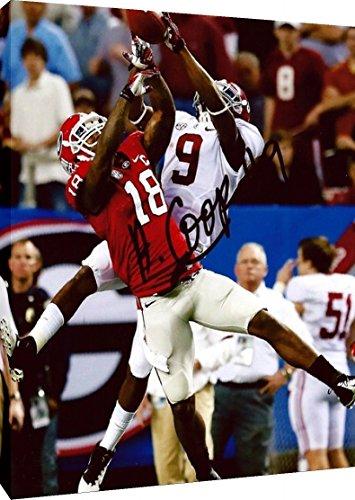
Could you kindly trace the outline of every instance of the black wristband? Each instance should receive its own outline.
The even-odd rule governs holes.
[[[182,38],[181,37],[175,45],[174,44],[173,51],[174,53],[178,53],[183,49],[184,49],[186,45],[184,39]]]
[[[128,102],[132,102],[134,100],[135,96],[131,90],[129,86],[130,85],[126,85],[122,90],[120,94],[120,98],[121,97],[128,101]]]

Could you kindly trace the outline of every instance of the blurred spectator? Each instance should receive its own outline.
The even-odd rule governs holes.
[[[22,429],[24,418],[24,409],[20,393],[18,387],[18,383],[12,381],[7,356],[2,342],[0,342],[0,483],[8,494],[11,495],[11,468],[9,458],[11,454],[10,441],[10,426],[16,432]],[[11,312],[5,283],[0,275],[0,319],[5,318],[9,324],[11,329],[16,332],[16,329]]]
[[[348,150],[355,151],[355,105],[340,117],[338,119],[336,123],[336,145],[339,150]]]
[[[10,3],[9,3],[0,8],[0,76],[2,73],[2,67],[3,65],[2,61],[3,57],[3,53],[5,46],[5,42],[8,30],[9,25],[9,21]],[[0,77],[0,107],[2,102],[5,93],[6,87],[5,81]]]
[[[19,176],[21,168],[21,156],[14,148],[14,143],[11,138],[10,127],[10,109],[11,101],[9,92],[4,96],[3,106],[0,110],[0,195],[0,206],[17,206],[19,202],[20,192]]]
[[[80,10],[79,6],[60,4],[48,4],[45,13],[45,17],[49,20],[62,28],[65,32],[69,34],[77,25],[79,21],[80,17]],[[21,5],[22,2],[15,1],[11,3],[11,20],[13,21],[17,19],[24,19],[24,14]]]
[[[323,93],[323,98],[321,102],[311,110],[306,119],[307,124],[312,125],[317,123],[321,114],[331,111],[338,110],[350,106],[355,106],[355,27],[347,29],[346,36],[346,44],[349,52],[349,56],[347,60],[328,71],[325,76],[325,85]]]
[[[266,155],[260,157],[250,172],[242,182],[238,189],[234,202],[240,204],[275,204],[288,205],[319,204],[323,202],[320,185],[313,165],[305,163],[304,159],[300,159],[299,155],[295,149],[293,139],[290,133],[286,131],[278,131],[270,138],[278,142],[280,149],[287,178],[285,178],[282,172],[281,161],[277,154],[272,160]]]
[[[302,46],[313,50],[320,54],[325,63],[329,68],[344,61],[348,56],[348,50],[344,42],[344,36],[345,28],[343,27],[333,25],[313,24],[308,24],[302,27],[302,31],[307,33],[307,37],[300,42]]]
[[[325,69],[325,65],[321,57],[316,52],[300,46],[300,25],[296,23],[284,22],[275,22],[275,35],[278,41],[278,48],[270,54],[266,62],[262,78],[262,90],[266,97],[265,104],[264,136],[267,140],[275,130],[282,129],[291,131],[303,126],[304,120],[310,110],[320,101]]]
[[[60,169],[57,159],[56,146],[60,125],[67,117],[73,113],[73,107],[69,87],[60,76],[52,74],[46,70],[47,54],[45,47],[41,42],[33,39],[27,39],[21,49],[21,55],[28,77],[26,81],[18,86],[12,93],[11,126],[14,148],[22,154],[22,165],[20,181],[25,189],[22,198],[25,205],[58,210],[65,210],[67,206],[64,194],[64,185],[67,179],[65,172]]]
[[[82,17],[77,27],[70,35],[70,41],[78,59],[83,78],[80,82],[82,86],[90,88],[98,98],[98,100],[101,108],[109,96],[112,81],[111,73],[106,67],[106,72],[102,70],[93,75],[91,73],[89,64],[92,57],[96,52],[104,33],[108,32],[110,21],[106,13],[95,7],[87,6],[81,6]]]
[[[96,110],[96,99],[94,93],[89,89],[81,88],[76,90],[73,94],[73,98],[74,108],[75,112],[88,113],[92,112]]]
[[[222,79],[233,81],[235,76],[232,62],[225,49],[223,31],[219,29],[214,21],[206,16],[186,14],[173,14],[172,17],[177,24],[181,34],[185,40],[189,49],[201,64],[212,77],[217,80]],[[183,110],[193,114],[192,101],[195,89],[187,74],[186,70],[180,58],[168,49],[165,45],[161,45],[161,54],[160,69],[173,95],[177,109]]]
[[[251,109],[251,122],[258,127],[261,132],[263,132],[264,124],[264,98],[260,90],[260,64],[258,58],[253,54],[249,52],[240,52],[235,59],[236,81],[242,88],[245,91],[249,101]]]
[[[291,370],[289,366],[279,369],[279,358],[276,352],[268,343],[261,339],[242,334],[233,335],[240,347],[239,351],[231,360],[215,372],[217,382],[215,386],[215,409],[212,420],[212,432],[216,470],[223,470],[218,465],[222,461],[225,448],[230,437],[234,438],[237,450],[234,459],[232,477],[242,477],[267,474],[267,460],[274,424],[273,410],[274,396],[279,389],[288,382]],[[264,280],[268,272],[266,255],[262,246],[256,243],[250,242],[243,245],[237,253],[234,272],[239,284],[259,298],[271,314],[304,337],[308,336],[306,328],[296,311],[292,303],[284,299],[281,293],[266,287]]]
[[[109,102],[109,108],[112,109],[119,95],[119,94],[127,79],[127,71],[128,65],[126,60],[122,55],[122,51],[129,51],[131,46],[131,36],[130,31],[122,18],[122,14],[120,9],[110,9],[113,15],[109,20],[109,24],[105,31],[101,33],[100,40],[94,56],[89,63],[89,70],[91,74],[104,80],[110,79],[110,70],[112,74],[112,85]]]
[[[214,21],[223,33],[224,42],[226,51],[231,60],[235,58],[238,52],[238,41],[239,37],[238,32],[236,26],[236,20],[232,18],[223,16],[215,16],[208,18]]]
[[[6,40],[3,56],[3,69],[2,67],[3,78],[11,89],[23,82],[26,77],[26,71],[21,58],[21,48],[26,38],[30,36],[40,40],[44,45],[47,51],[48,57],[48,70],[63,77],[69,83],[73,84],[81,79],[80,69],[74,53],[71,47],[67,36],[61,28],[44,18],[44,14],[46,9],[46,4],[34,2],[20,2],[25,15],[25,20],[20,19],[11,23]]]
[[[328,189],[324,191],[324,196],[327,204],[332,205],[355,205],[355,152],[349,154],[347,161],[347,171],[350,187]]]
[[[48,495],[58,493],[56,452],[55,445],[57,430],[57,413],[61,394],[65,384],[68,363],[61,350],[58,343],[50,356],[49,349],[43,349],[31,366],[25,372],[20,388],[25,410],[25,419],[23,429],[17,433],[13,433],[11,446],[12,474],[12,496],[21,497]],[[35,281],[42,264],[41,254],[30,240],[20,240],[12,245],[10,258],[8,263],[11,274],[11,282],[9,292],[10,305],[20,337],[24,337],[31,329],[41,315],[48,300],[48,295],[43,289],[36,287]]]

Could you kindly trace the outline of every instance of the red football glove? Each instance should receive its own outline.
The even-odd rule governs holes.
[[[150,91],[151,87],[148,82],[154,76],[159,74],[159,72],[155,70],[146,69],[131,75],[125,87],[121,90],[120,96],[130,102],[136,97],[142,96]]]
[[[185,46],[185,41],[181,36],[178,28],[176,24],[172,20],[168,12],[162,12],[162,18],[167,28],[164,37],[164,41],[167,47],[175,53],[179,53]]]
[[[150,69],[156,71],[158,70],[155,64],[152,51],[149,43],[141,39],[137,36],[132,34],[132,44],[131,42],[132,53],[122,52],[123,57],[133,66],[140,70]]]

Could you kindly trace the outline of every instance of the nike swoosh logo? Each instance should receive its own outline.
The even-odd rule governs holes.
[[[148,303],[146,303],[145,302],[144,307],[147,308],[156,302],[156,300],[154,300]]]

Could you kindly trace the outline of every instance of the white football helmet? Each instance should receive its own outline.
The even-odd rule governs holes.
[[[87,161],[93,159],[95,155],[94,148],[97,144],[97,139],[91,140],[95,134],[100,134],[106,123],[106,118],[94,112],[88,114],[84,113],[76,113],[70,116],[61,126],[57,143],[57,153],[60,160],[61,164],[66,172],[71,175],[76,168],[79,161]]]

